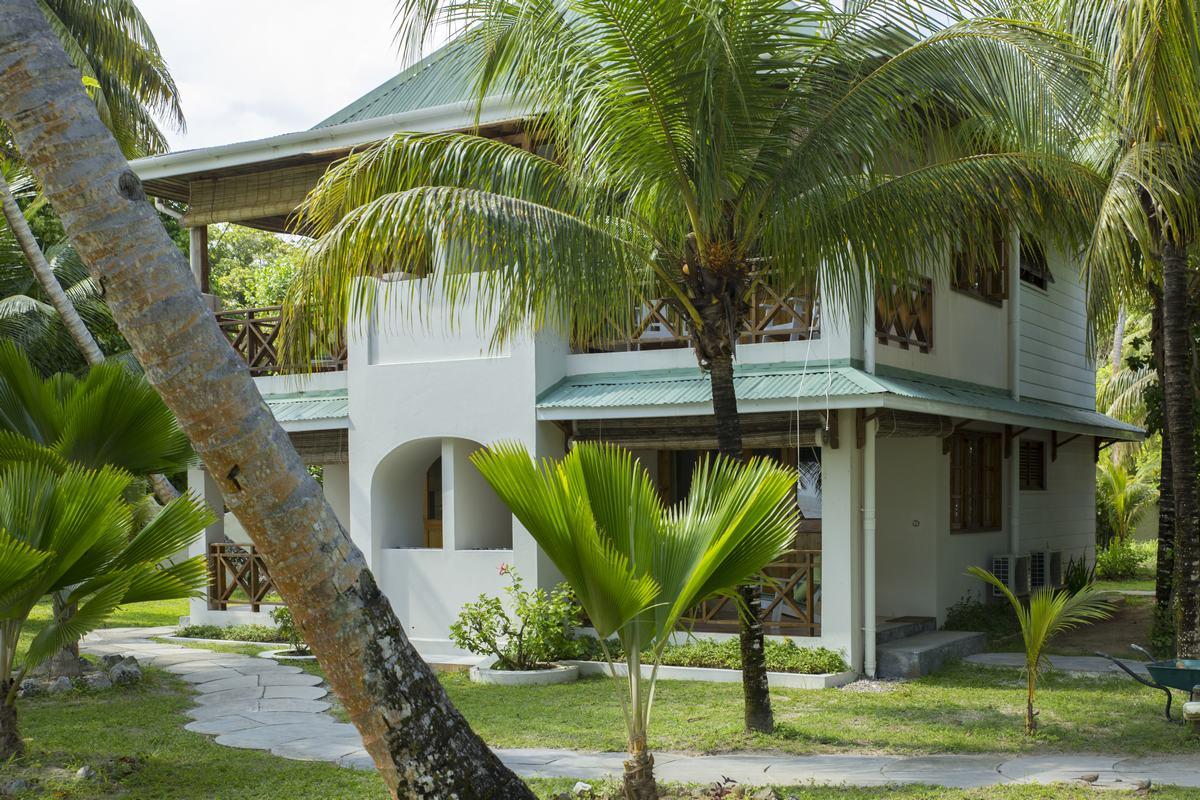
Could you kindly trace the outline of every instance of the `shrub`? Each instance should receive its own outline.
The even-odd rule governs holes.
[[[1073,594],[1078,593],[1093,583],[1095,579],[1095,566],[1088,568],[1085,557],[1070,557],[1063,573],[1063,587]]]
[[[295,623],[290,609],[285,606],[275,608],[271,612],[271,617],[278,627],[278,632],[289,644],[293,653],[300,654],[305,654],[309,653],[309,648]]]
[[[508,565],[502,565],[501,574],[509,575],[511,583],[504,589],[514,613],[510,615],[500,597],[483,595],[475,602],[465,604],[450,630],[450,637],[454,644],[477,655],[495,655],[494,669],[523,671],[544,668],[553,661],[576,654],[577,648],[573,641],[573,631],[580,623],[580,610],[569,587],[563,583],[548,592],[540,588],[526,591],[517,572]]]
[[[190,638],[254,642],[269,643],[279,642],[285,638],[279,629],[261,625],[237,625],[225,627],[213,625],[190,625],[179,629],[177,635],[181,637]]]
[[[975,631],[985,633],[990,644],[1017,635],[1021,627],[1013,610],[1007,603],[987,603],[971,597],[963,597],[947,609],[946,619],[942,626],[944,630],[961,631]]]
[[[845,671],[849,668],[842,653],[826,648],[810,648],[800,647],[790,640],[765,640],[764,653],[768,671],[804,674],[821,674]],[[682,644],[669,645],[663,649],[662,665],[706,668],[741,669],[742,664],[739,640],[731,638],[726,640],[692,639]],[[604,660],[599,643],[594,637],[580,637],[577,641],[577,658],[584,660]],[[606,643],[614,659],[622,658],[624,654],[618,641],[614,639]],[[653,653],[649,651],[643,653],[643,663],[652,663]]]
[[[1097,555],[1095,568],[1096,576],[1102,580],[1122,581],[1137,577],[1142,556],[1138,549],[1129,543],[1114,540],[1109,546],[1099,551]]]

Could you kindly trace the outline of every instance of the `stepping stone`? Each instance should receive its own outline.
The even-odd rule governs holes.
[[[195,697],[195,702],[202,706],[207,705],[211,706],[220,705],[234,701],[239,701],[262,698],[264,687],[254,686],[238,688],[232,688]]]
[[[362,750],[361,739],[356,736],[354,738],[340,739],[305,739],[271,747],[272,754],[293,760],[314,761],[336,761],[341,758]]]
[[[165,671],[177,675],[183,675],[203,671],[217,669],[229,669],[226,665],[220,662],[206,659],[205,660],[188,663],[184,663],[165,667]]]
[[[214,667],[209,669],[203,669],[192,672],[182,673],[177,676],[188,683],[199,684],[225,679],[246,677],[233,670],[225,668]]]
[[[258,723],[244,716],[233,715],[220,717],[209,720],[197,720],[184,725],[185,730],[208,735],[218,735],[240,731],[259,726]]]
[[[263,711],[279,711],[309,713],[321,713],[329,710],[332,704],[322,701],[285,698],[277,698],[273,699],[263,699],[259,701],[258,710]]]
[[[304,723],[272,726],[261,726],[218,736],[215,740],[217,744],[243,749],[255,749],[268,750],[276,746],[304,739],[310,739],[317,735],[326,727],[333,728],[333,723],[317,724]]]
[[[202,705],[194,707],[185,711],[185,715],[196,721],[217,719],[223,717],[239,715],[259,710],[259,699],[249,699],[244,701],[230,702],[218,705],[206,706]]]
[[[281,665],[273,661],[266,659],[247,659],[248,663],[233,665],[232,668],[244,674],[261,674],[265,673],[288,674],[298,674],[302,672],[301,668],[285,665]]]
[[[227,677],[197,684],[194,688],[199,692],[206,695],[219,693],[228,690],[255,687],[259,686],[258,676],[252,675],[241,675],[235,673],[234,677]]]
[[[337,764],[343,767],[354,769],[369,771],[375,770],[376,766],[372,757],[368,754],[364,748],[360,749],[338,759]]]
[[[268,686],[314,686],[323,682],[319,676],[303,672],[298,674],[288,674],[260,673],[259,678],[261,685]]]
[[[325,688],[318,686],[278,686],[266,685],[263,698],[268,699],[287,698],[307,700],[318,700],[325,696],[329,693]]]
[[[261,711],[245,712],[240,716],[262,726],[266,726],[286,724],[324,724],[329,722],[333,719],[321,713],[307,712]]]

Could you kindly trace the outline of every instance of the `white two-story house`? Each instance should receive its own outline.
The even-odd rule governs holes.
[[[1140,432],[1095,411],[1094,369],[1087,352],[1084,291],[1071,260],[1013,232],[996,241],[1004,271],[986,269],[948,251],[926,281],[910,289],[881,288],[865,314],[794,293],[754,289],[754,314],[738,348],[737,385],[746,446],[799,468],[798,497],[803,516],[792,553],[769,569],[760,611],[768,634],[843,650],[856,669],[895,675],[912,667],[894,660],[898,638],[921,651],[967,647],[956,634],[928,633],[960,597],[984,595],[981,583],[964,573],[973,564],[1002,572],[1018,591],[1058,582],[1070,561],[1094,558],[1094,463],[1101,447]],[[697,453],[714,447],[708,381],[696,366],[682,321],[663,302],[640,303],[639,325],[584,353],[553,334],[530,336],[493,351],[487,322],[451,327],[436,307],[418,323],[396,312],[347,330],[345,352],[301,370],[276,359],[278,309],[217,309],[218,322],[247,362],[266,400],[308,463],[320,467],[327,498],[374,571],[417,648],[430,655],[453,653],[447,629],[464,602],[502,589],[501,563],[513,564],[531,583],[553,584],[555,570],[469,462],[472,452],[498,439],[520,440],[540,456],[557,456],[579,440],[613,440],[635,451],[670,500],[685,494]],[[327,166],[356,148],[398,131],[466,130],[477,120],[466,78],[457,94],[429,79],[450,62],[434,54],[307,131],[144,159],[134,164],[150,195],[187,205],[182,224],[191,229],[193,269],[207,292],[206,226],[228,222],[278,232]],[[268,575],[233,517],[220,515],[198,547],[210,556],[214,586],[191,606],[193,621],[243,621],[273,599]],[[503,99],[482,107],[480,134],[527,147],[522,109]],[[737,631],[733,606],[712,602],[696,611],[692,631],[727,636]],[[190,483],[219,513],[224,509],[216,485],[197,469]]]

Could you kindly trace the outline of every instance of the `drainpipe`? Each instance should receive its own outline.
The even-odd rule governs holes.
[[[863,452],[863,512],[862,516],[863,532],[863,573],[864,653],[864,671],[869,679],[876,676],[876,457],[876,440],[878,421],[873,419],[867,423]]]
[[[1014,225],[1010,231],[1007,310],[1008,332],[1008,376],[1011,398],[1020,401],[1020,353],[1021,335],[1020,312],[1020,233]],[[1009,453],[1008,464],[1009,501],[1008,506],[1009,530],[1009,553],[1019,555],[1021,542],[1020,531],[1019,450],[1019,440],[1005,441],[1005,449]]]

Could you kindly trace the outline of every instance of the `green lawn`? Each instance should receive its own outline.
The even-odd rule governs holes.
[[[133,604],[119,609],[100,627],[107,628],[134,627],[153,627],[177,625],[180,617],[188,614],[188,600],[156,601]],[[52,615],[51,603],[47,600],[36,605],[28,621],[24,627],[18,645],[18,652],[22,652],[28,646],[28,642],[43,628]]]
[[[1155,589],[1155,581],[1152,577],[1145,579],[1134,579],[1122,581],[1095,581],[1095,589],[1102,591],[1149,591],[1153,592]]]
[[[182,711],[191,705],[187,687],[161,671],[150,670],[144,683],[132,693],[79,694],[58,698],[41,698],[22,703],[23,725],[31,752],[22,762],[0,767],[2,777],[37,777],[42,783],[18,797],[25,800],[242,800],[248,797],[329,800],[384,798],[386,794],[376,773],[348,770],[327,764],[289,761],[261,752],[218,747],[207,737],[185,731]],[[811,800],[1103,800],[1137,797],[1141,795],[1060,786],[1056,787],[1005,787],[967,791],[922,787],[848,788],[780,787],[785,796]],[[575,780],[532,782],[542,798],[571,789]],[[1173,800],[1197,796],[1195,791],[1157,787],[1153,796]],[[98,778],[81,784],[73,780],[74,771],[85,764],[98,771]]]

